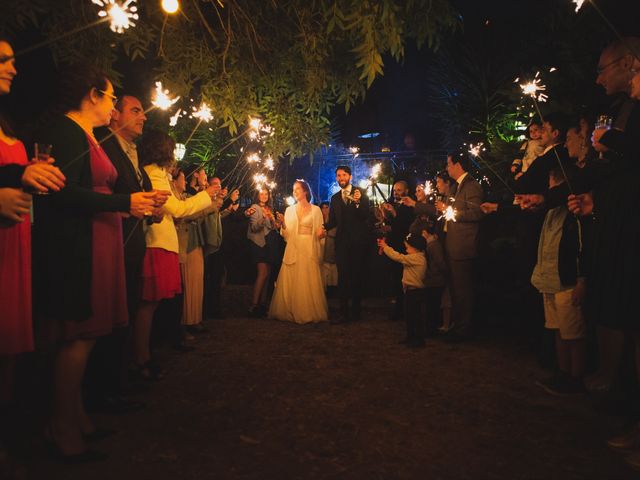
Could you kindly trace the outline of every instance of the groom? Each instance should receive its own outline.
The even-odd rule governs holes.
[[[331,323],[342,323],[352,320],[359,320],[361,313],[361,303],[363,279],[358,277],[364,266],[368,248],[369,233],[367,222],[369,211],[369,200],[365,192],[351,184],[351,169],[347,166],[338,166],[336,170],[336,180],[342,190],[332,196],[328,222],[324,225],[327,231],[337,227],[335,239],[336,259],[338,271],[338,289],[341,301],[341,317]],[[349,310],[349,298],[353,301],[351,312]]]

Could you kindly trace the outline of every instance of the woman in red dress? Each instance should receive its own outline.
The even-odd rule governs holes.
[[[155,192],[140,192],[129,195],[112,193],[117,171],[93,136],[93,128],[108,124],[116,101],[113,86],[106,76],[92,66],[73,66],[64,69],[60,84],[59,111],[65,113],[52,120],[36,139],[52,145],[52,152],[67,178],[67,186],[59,192],[37,198],[35,203],[34,248],[34,282],[37,313],[49,330],[54,331],[59,347],[56,359],[53,414],[48,428],[48,434],[66,461],[83,462],[103,459],[104,455],[86,449],[86,439],[96,435],[96,429],[84,410],[81,386],[88,358],[97,337],[109,334],[114,327],[128,323],[125,283],[121,214],[130,214],[140,218],[155,208]]]

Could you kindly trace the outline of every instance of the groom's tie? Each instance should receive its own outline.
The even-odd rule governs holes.
[[[349,202],[348,193],[346,189],[342,189],[342,199],[345,204],[348,204]]]

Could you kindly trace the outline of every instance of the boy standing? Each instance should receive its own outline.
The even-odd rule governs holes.
[[[424,347],[425,328],[424,316],[422,312],[425,296],[425,286],[424,281],[427,268],[427,261],[425,256],[426,242],[422,236],[409,233],[404,242],[407,254],[400,254],[387,245],[384,239],[378,239],[378,245],[390,259],[403,265],[402,285],[404,292],[404,314],[407,328],[406,345],[411,348],[419,348]]]

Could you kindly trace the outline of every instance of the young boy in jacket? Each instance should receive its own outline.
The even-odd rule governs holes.
[[[425,296],[425,286],[424,281],[427,268],[427,261],[425,256],[426,242],[422,236],[409,233],[404,242],[407,253],[402,255],[388,246],[384,238],[378,240],[378,245],[389,258],[403,265],[402,285],[404,292],[404,313],[407,330],[407,336],[403,342],[410,348],[419,348],[424,347],[425,327],[423,308]]]
[[[539,241],[537,261],[530,281],[543,296],[545,320],[545,327],[556,331],[556,350],[559,373],[548,380],[538,382],[548,393],[564,396],[586,392],[583,382],[586,360],[586,328],[582,310],[585,288],[585,279],[582,275],[581,261],[582,257],[579,219],[571,214],[565,204],[551,209],[546,214]],[[549,172],[549,190],[564,189],[569,193],[562,172],[559,167]]]

